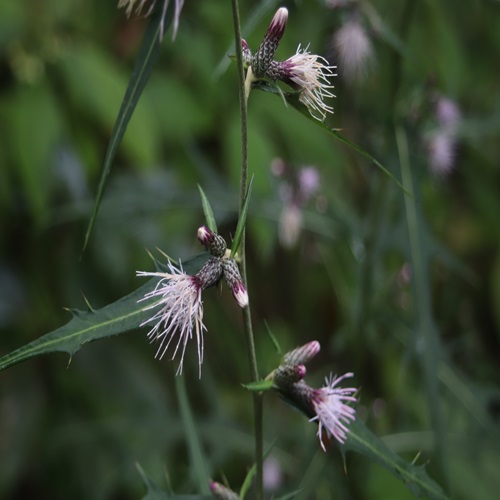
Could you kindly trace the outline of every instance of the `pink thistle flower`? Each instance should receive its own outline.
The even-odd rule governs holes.
[[[337,75],[333,70],[337,68],[334,66],[330,66],[327,60],[321,56],[309,53],[307,47],[304,49],[299,45],[295,54],[286,60],[281,62],[274,61],[271,65],[268,72],[268,77],[274,80],[282,80],[293,88],[300,92],[299,99],[308,109],[312,116],[320,121],[324,121],[327,113],[333,113],[333,108],[324,102],[325,97],[336,97],[329,89],[335,88],[329,82],[329,77]]]
[[[312,421],[317,421],[319,425],[317,434],[319,438],[322,449],[326,452],[326,448],[323,441],[322,435],[323,427],[326,431],[328,436],[333,437],[343,444],[347,438],[349,431],[348,426],[350,422],[355,420],[355,409],[344,403],[347,401],[356,402],[356,398],[352,395],[358,390],[355,388],[340,388],[336,387],[339,382],[348,377],[352,377],[354,373],[347,373],[338,378],[331,375],[325,379],[326,386],[322,388],[313,390],[310,396],[310,401],[316,415],[309,420]]]
[[[154,289],[139,300],[153,300],[152,304],[147,306],[142,310],[158,309],[154,315],[140,325],[154,324],[148,334],[151,341],[159,340],[160,344],[155,357],[162,359],[173,340],[177,337],[177,342],[172,357],[174,359],[178,351],[182,352],[177,374],[181,374],[187,342],[195,335],[198,347],[199,371],[201,378],[201,367],[203,360],[203,334],[206,328],[203,322],[203,305],[201,295],[203,290],[217,283],[222,274],[222,267],[219,258],[210,258],[196,276],[185,274],[181,264],[178,269],[171,262],[167,263],[170,272],[148,272],[138,271],[136,276],[151,276],[161,278]]]

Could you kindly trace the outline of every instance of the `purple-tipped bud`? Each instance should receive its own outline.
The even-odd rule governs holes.
[[[300,365],[304,364],[308,362],[320,352],[320,343],[317,341],[312,341],[291,351],[285,354],[283,361],[285,364],[294,365]]]
[[[217,284],[221,277],[223,273],[223,269],[221,259],[216,257],[213,257],[208,260],[202,268],[193,278],[201,290],[205,290],[207,288]]]
[[[235,260],[231,258],[222,259],[223,274],[226,281],[232,292],[233,296],[240,306],[243,308],[247,306],[249,302],[248,294],[244,284],[237,264]]]
[[[223,500],[238,500],[239,496],[234,492],[228,488],[217,482],[212,481],[209,486],[212,493],[216,498]]]
[[[246,40],[242,39],[242,54],[243,64],[245,68],[249,67],[251,64],[253,55],[250,49]]]
[[[275,14],[270,24],[264,39],[259,48],[252,61],[252,69],[255,75],[259,77],[266,76],[266,71],[272,62],[279,43],[284,33],[288,16],[288,10],[282,6]]]
[[[227,248],[227,245],[224,239],[219,235],[215,233],[205,226],[201,226],[198,230],[197,236],[200,242],[208,249],[210,253],[216,257],[221,257],[224,255]]]

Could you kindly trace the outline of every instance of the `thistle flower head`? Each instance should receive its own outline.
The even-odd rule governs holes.
[[[222,261],[223,275],[225,280],[232,292],[233,296],[242,309],[247,306],[249,302],[248,294],[236,262],[233,258],[224,258]]]
[[[354,388],[340,388],[336,386],[345,378],[353,376],[353,373],[347,373],[338,378],[331,375],[325,379],[326,385],[322,388],[313,390],[310,396],[310,403],[314,410],[315,416],[309,420],[318,422],[318,435],[322,449],[326,451],[322,436],[323,429],[325,429],[329,437],[335,437],[336,440],[343,444],[345,441],[349,432],[348,424],[355,420],[355,409],[344,402],[356,402],[356,398],[352,395],[358,390]]]
[[[306,106],[313,117],[321,121],[325,119],[327,113],[332,113],[334,109],[323,101],[326,97],[336,97],[329,89],[334,88],[329,83],[329,77],[337,75],[334,71],[337,67],[329,65],[327,60],[320,56],[308,52],[307,47],[304,49],[299,45],[295,55],[282,62],[275,63],[272,69],[274,79],[283,81],[291,86],[300,92],[299,100]]]
[[[157,4],[157,0],[119,0],[118,4],[118,8],[125,8],[127,17],[130,17],[135,7],[135,15],[139,15],[144,11],[145,18],[151,15]],[[175,11],[173,21],[173,38],[174,40],[178,29],[179,20],[182,9],[183,8],[184,0],[175,0]],[[164,33],[164,25],[167,9],[171,0],[163,0],[160,29],[160,40],[163,39]],[[143,10],[147,4],[148,6],[148,10]]]
[[[336,66],[330,66],[323,57],[309,53],[307,49],[301,49],[299,44],[296,54],[285,61],[275,61],[274,56],[280,41],[283,35],[288,17],[288,9],[281,7],[275,14],[270,24],[267,33],[257,51],[253,56],[246,42],[242,43],[243,59],[246,66],[251,66],[253,80],[266,79],[274,81],[281,80],[300,92],[299,100],[306,106],[313,117],[321,121],[325,119],[327,113],[333,112],[333,108],[323,102],[324,97],[336,97],[328,90],[333,88],[329,83],[328,77],[335,76],[333,70]]]
[[[139,326],[153,325],[148,334],[151,341],[159,340],[160,344],[155,357],[162,358],[175,338],[177,339],[172,359],[174,359],[178,351],[181,350],[180,361],[177,374],[182,373],[183,362],[187,343],[195,334],[198,347],[199,371],[201,378],[201,367],[203,360],[203,334],[206,328],[203,322],[203,306],[201,295],[203,290],[217,283],[222,274],[222,266],[219,259],[212,257],[194,277],[183,272],[182,264],[178,268],[169,261],[168,266],[169,272],[148,272],[138,271],[136,276],[151,276],[160,278],[155,288],[144,296],[140,301],[151,300],[151,304],[145,307],[144,310],[156,309],[156,312]]]
[[[288,16],[288,10],[283,7],[277,10],[269,26],[266,34],[258,50],[252,60],[251,64],[253,72],[257,77],[261,77],[266,76],[266,71],[272,62],[279,43],[284,33]]]

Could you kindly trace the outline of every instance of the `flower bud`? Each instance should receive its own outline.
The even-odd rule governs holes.
[[[237,264],[235,260],[231,258],[222,259],[223,275],[232,292],[235,299],[242,308],[246,307],[249,302],[248,294],[244,284]]]
[[[219,281],[223,273],[223,269],[221,259],[216,257],[211,257],[205,264],[202,268],[195,276],[196,281],[201,290],[205,290],[205,289],[214,285]]]
[[[234,492],[228,488],[217,482],[214,481],[209,484],[212,494],[217,498],[223,500],[238,500],[239,496]]]
[[[312,341],[285,354],[283,358],[283,363],[291,365],[300,365],[304,364],[308,362],[320,352],[320,343],[317,341]]]
[[[221,257],[224,255],[227,248],[227,244],[223,238],[205,226],[201,226],[198,230],[197,236],[199,240],[207,249],[210,253],[216,257]]]
[[[275,52],[284,33],[288,16],[288,10],[282,6],[276,12],[268,28],[266,35],[252,61],[252,69],[255,75],[259,77],[265,76],[267,70],[273,60]]]

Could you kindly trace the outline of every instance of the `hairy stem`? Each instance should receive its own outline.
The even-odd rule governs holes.
[[[238,0],[232,0],[233,20],[234,27],[240,109],[241,133],[241,150],[242,154],[241,161],[239,207],[240,215],[243,207],[248,181],[248,144],[247,121],[247,103],[249,91],[246,87],[244,70],[243,66],[241,33]],[[257,471],[256,476],[256,490],[255,499],[263,500],[263,415],[262,394],[253,392],[255,439],[255,459]],[[251,317],[250,305],[243,309],[243,324],[252,382],[259,380],[254,338]],[[245,232],[243,232],[240,249],[241,261],[240,266],[243,280],[248,291],[246,267]]]

